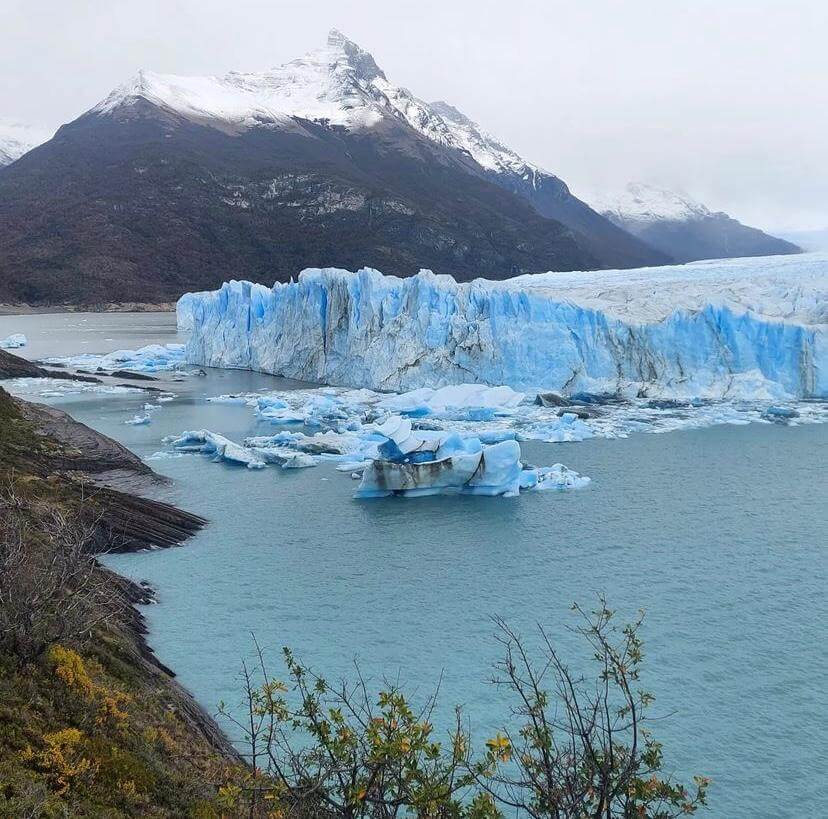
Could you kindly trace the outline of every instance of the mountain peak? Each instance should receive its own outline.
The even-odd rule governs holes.
[[[349,39],[337,29],[330,29],[327,40],[327,46],[330,51],[342,55],[346,61],[354,70],[359,79],[369,82],[378,77],[386,79],[384,72],[380,69],[371,54]]]

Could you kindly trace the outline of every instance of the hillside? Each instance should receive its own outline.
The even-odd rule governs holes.
[[[152,591],[109,572],[93,559],[98,551],[172,545],[188,537],[205,521],[166,505],[124,493],[117,485],[146,486],[161,480],[136,457],[115,442],[78,423],[60,411],[15,400],[0,389],[0,646],[0,816],[219,817],[218,787],[243,765],[215,724],[151,652],[144,639],[146,626],[134,604],[150,600]],[[7,371],[15,357],[0,351],[0,371]],[[11,369],[18,373],[24,366],[18,358]]]

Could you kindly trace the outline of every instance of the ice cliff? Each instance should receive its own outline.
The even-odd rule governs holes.
[[[180,323],[193,331],[185,353],[190,364],[251,369],[306,381],[396,391],[474,382],[529,390],[707,398],[828,397],[828,255],[763,258],[634,270],[524,276],[505,282],[475,281],[464,285],[426,270],[405,280],[365,268],[356,273],[331,268],[304,270],[296,282],[266,287],[232,280],[217,291],[185,295],[179,304]]]

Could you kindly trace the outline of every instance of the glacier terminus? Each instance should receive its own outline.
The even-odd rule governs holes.
[[[230,280],[216,291],[184,294],[177,306],[179,327],[192,331],[185,351],[188,364],[248,369],[310,382],[396,392],[473,383],[574,395],[581,393],[635,397],[711,400],[741,399],[828,398],[828,254],[806,254],[797,256],[750,258],[628,270],[525,275],[497,283],[483,278],[459,285],[452,277],[424,270],[405,280],[367,268],[354,272],[333,268],[303,270],[296,281],[268,286]]]

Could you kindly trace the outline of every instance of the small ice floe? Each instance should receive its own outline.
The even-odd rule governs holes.
[[[147,413],[143,415],[136,415],[132,418],[125,421],[124,420],[124,424],[134,426],[147,425],[151,423],[150,417]]]
[[[591,479],[576,472],[559,463],[549,467],[541,467],[533,469],[524,469],[521,475],[521,489],[531,489],[536,491],[578,489],[583,488],[591,483]]]
[[[363,469],[360,484],[355,494],[356,498],[373,498],[397,495],[412,497],[441,494],[460,494],[509,497],[519,494],[520,490],[558,489],[579,488],[590,482],[559,464],[548,468],[525,468],[522,463],[520,447],[516,440],[505,440],[486,446],[476,437],[463,437],[456,433],[413,431],[410,417],[392,416],[375,429],[385,440],[378,446],[378,455]]]
[[[208,397],[205,401],[212,403],[230,405],[248,405],[250,402],[250,398],[249,394],[223,394],[216,396]]]
[[[21,333],[15,333],[3,339],[0,339],[0,349],[15,349],[23,347],[27,345],[27,339],[25,335]]]
[[[265,468],[266,462],[252,450],[235,443],[221,435],[205,430],[185,431],[179,436],[171,436],[163,440],[180,452],[195,452],[210,456],[213,461],[223,461],[245,466],[250,469]]]
[[[156,398],[156,402],[160,404],[163,403],[168,403],[173,401],[176,397],[175,393],[163,393]]]
[[[762,414],[763,419],[779,423],[786,423],[799,417],[799,411],[791,407],[779,406],[768,406]]]
[[[415,418],[434,417],[450,420],[488,421],[500,416],[510,416],[526,398],[525,393],[517,392],[506,386],[493,387],[485,384],[462,384],[446,386],[438,389],[423,388],[382,398],[376,403],[379,409]]]
[[[185,353],[185,344],[152,344],[133,350],[119,350],[106,354],[86,354],[64,357],[54,357],[45,359],[45,363],[61,365],[72,368],[81,368],[92,371],[110,371],[119,370],[145,374],[181,370],[186,366]]]
[[[13,394],[19,396],[36,396],[40,398],[60,398],[73,395],[92,393],[108,395],[123,395],[134,396],[139,392],[138,388],[121,385],[112,385],[92,383],[64,379],[25,377],[11,380],[4,382],[4,387]]]
[[[301,452],[282,447],[268,447],[255,450],[256,455],[262,459],[268,464],[274,464],[279,466],[283,469],[291,469],[312,467],[317,465],[317,461],[314,457]]]
[[[548,443],[579,442],[593,437],[594,433],[591,427],[574,413],[564,412],[559,416],[536,422],[527,426],[521,433],[524,439],[542,440]]]
[[[157,461],[175,459],[184,457],[185,453],[176,451],[174,452],[164,450],[158,451],[144,458],[145,461]]]

